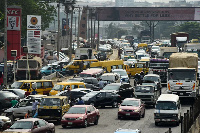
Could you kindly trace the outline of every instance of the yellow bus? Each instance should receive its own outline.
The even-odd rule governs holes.
[[[139,63],[128,64],[130,65],[125,65],[125,70],[126,68],[127,74],[130,76],[134,76],[137,72],[138,74],[143,71],[145,75],[146,74],[147,74],[149,70],[149,68],[147,67],[145,62],[137,62]]]
[[[110,72],[111,72],[112,69],[123,69],[124,67],[123,60],[110,60],[106,61],[103,61],[95,62],[90,65],[91,68],[101,68],[105,70],[103,71]]]
[[[139,43],[138,46],[138,48],[144,48],[146,52],[147,50],[148,52],[148,44],[146,43]]]

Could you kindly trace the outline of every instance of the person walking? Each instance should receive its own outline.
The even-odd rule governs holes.
[[[25,115],[24,117],[25,119],[30,117],[30,111],[28,109],[28,111]]]
[[[32,116],[34,116],[37,110],[37,105],[40,103],[34,99],[32,101]]]
[[[16,105],[18,102],[16,99],[16,98],[12,100],[11,101],[12,107]]]

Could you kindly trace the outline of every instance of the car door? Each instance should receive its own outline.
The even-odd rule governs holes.
[[[39,129],[40,133],[45,133],[49,132],[49,130],[45,121],[41,120],[38,120],[39,125]]]
[[[105,100],[105,105],[112,105],[113,101],[115,98],[113,97],[114,95],[110,92],[106,92],[105,95],[106,100],[105,98],[106,102]]]
[[[94,107],[93,106],[89,106],[91,113],[91,123],[95,122],[95,121],[97,114]]]
[[[105,98],[106,100],[105,96],[105,92],[101,92],[97,94],[96,97],[96,105],[99,105],[97,106],[101,105],[100,106],[106,104],[105,103]]]
[[[33,133],[43,133],[42,130],[42,129],[39,125],[39,123],[37,119],[33,124],[32,134]]]
[[[93,119],[91,110],[89,106],[87,106],[86,109],[87,115],[87,119],[88,123],[91,123],[92,121],[92,117]]]

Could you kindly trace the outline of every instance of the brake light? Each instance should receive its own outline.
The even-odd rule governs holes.
[[[193,85],[193,91],[195,88],[195,82]]]
[[[170,90],[170,84],[168,82],[168,90]]]

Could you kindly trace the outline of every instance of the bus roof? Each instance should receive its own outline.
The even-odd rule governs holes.
[[[177,102],[179,100],[179,96],[174,94],[161,94],[157,101],[170,101]]]

